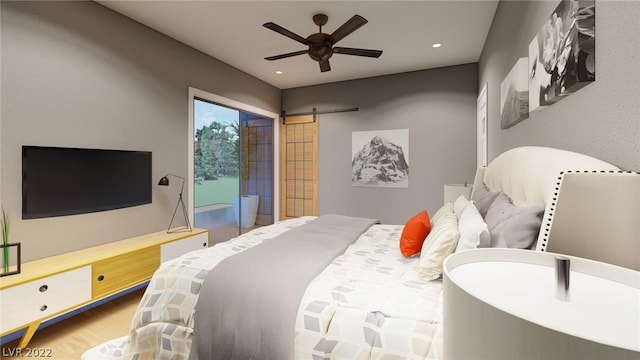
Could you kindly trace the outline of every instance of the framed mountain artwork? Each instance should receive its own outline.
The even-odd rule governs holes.
[[[376,187],[409,188],[409,129],[395,129],[393,130],[384,130],[352,132],[352,186]]]

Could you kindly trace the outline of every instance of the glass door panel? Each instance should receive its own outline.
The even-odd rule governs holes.
[[[273,119],[219,105],[200,99],[194,99],[194,187],[195,227],[210,229],[210,245],[225,241],[256,227],[273,223]]]
[[[198,99],[194,99],[194,188],[195,226],[199,228],[206,228],[210,230],[210,244],[214,244],[237,236],[238,230],[233,210],[233,203],[239,192],[240,182],[239,174],[238,131],[239,111]]]
[[[246,232],[256,227],[273,223],[273,191],[274,187],[273,174],[273,119],[268,118],[246,112],[241,112],[240,116],[242,127],[241,136],[240,159],[241,186],[240,191],[243,197],[244,208],[241,217],[243,223],[240,227],[240,233]]]

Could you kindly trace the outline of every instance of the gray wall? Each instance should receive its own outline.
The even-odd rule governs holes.
[[[479,87],[488,82],[489,136],[489,160],[508,149],[524,145],[549,146],[587,154],[612,163],[625,169],[640,171],[640,49],[640,1],[596,1],[596,81],[550,107],[531,113],[528,119],[506,130],[500,130],[500,84],[518,58],[528,56],[528,45],[556,7],[559,1],[501,1],[499,5],[479,63]]]
[[[319,126],[319,193],[319,213],[335,213],[376,218],[385,223],[404,224],[410,216],[423,209],[433,212],[441,206],[443,201],[443,184],[448,183],[472,182],[476,164],[476,129],[477,63],[443,68],[284,90],[282,94],[283,108],[287,113],[308,112],[315,106],[319,111],[358,107],[360,111],[320,115]],[[408,189],[353,187],[351,183],[351,137],[353,131],[385,130],[386,129],[409,129],[409,160],[410,172]]]
[[[23,244],[23,262],[146,233],[166,229],[177,200],[178,185],[167,188],[153,187],[153,203],[125,209],[89,214],[43,219],[21,220],[21,146],[25,144],[76,147],[145,150],[153,152],[153,178],[155,182],[167,172],[186,176],[187,170],[187,130],[188,90],[190,86],[270,111],[280,112],[280,90],[128,19],[94,2],[13,2],[1,1],[1,47],[2,94],[1,107],[2,205],[11,218],[11,240]]]

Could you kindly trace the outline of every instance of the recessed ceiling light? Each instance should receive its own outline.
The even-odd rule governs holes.
[[[434,48],[438,48],[442,46],[442,44],[440,43],[436,43],[432,44],[433,49]]]
[[[279,74],[283,74],[283,72],[279,70],[278,71],[277,69],[276,74],[281,75]]]

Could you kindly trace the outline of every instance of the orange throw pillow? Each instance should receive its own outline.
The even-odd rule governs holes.
[[[403,229],[400,240],[400,252],[406,257],[414,255],[420,252],[424,241],[431,229],[431,225],[429,217],[426,211],[423,210],[408,220]]]

